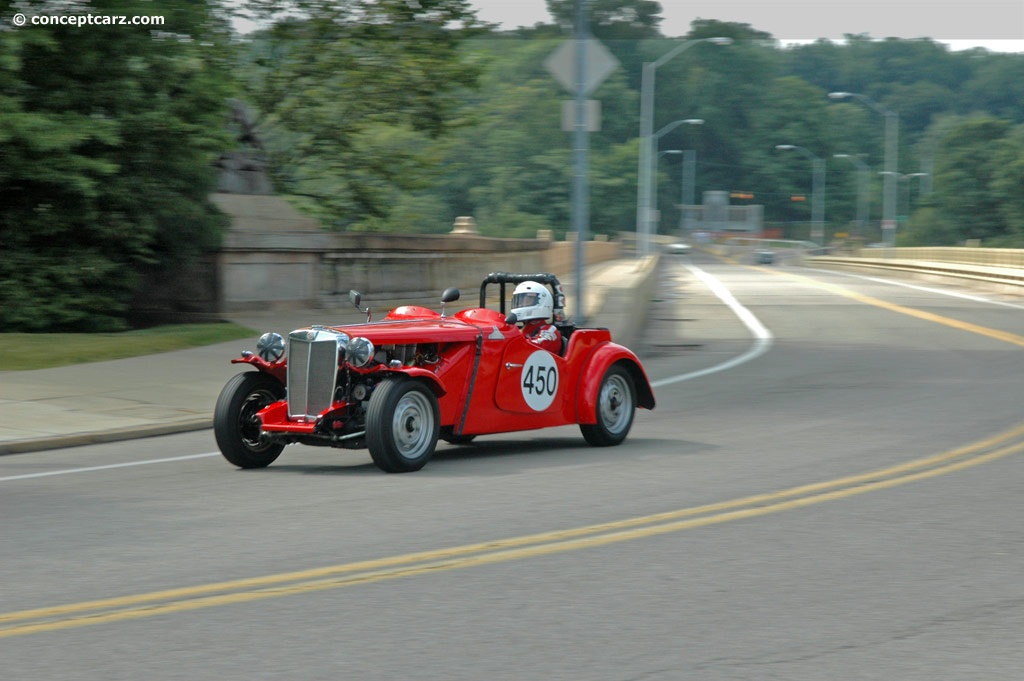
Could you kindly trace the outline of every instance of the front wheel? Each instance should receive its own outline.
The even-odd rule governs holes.
[[[269,441],[261,434],[261,423],[256,414],[270,404],[284,398],[284,388],[278,380],[267,374],[259,372],[246,372],[234,376],[223,388],[216,403],[214,414],[214,432],[216,441],[223,456],[231,463],[241,468],[262,468],[270,465],[282,452],[284,445]]]
[[[597,406],[597,422],[593,424],[581,424],[580,428],[585,440],[592,446],[612,446],[620,444],[626,437],[632,425],[636,407],[636,391],[632,377],[626,369],[620,366],[611,366],[605,374],[598,389]]]
[[[439,437],[440,427],[440,414],[437,399],[433,392],[422,383],[407,379],[383,380],[375,389],[370,399],[366,416],[366,444],[375,463],[381,470],[391,473],[419,471],[432,457]]]

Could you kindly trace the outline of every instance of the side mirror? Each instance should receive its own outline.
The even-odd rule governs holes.
[[[515,325],[518,321],[517,315],[512,312],[507,314],[505,319],[505,323],[509,325]]]
[[[349,295],[349,300],[356,308],[358,310],[367,314],[367,323],[371,321],[371,312],[369,306],[365,310],[360,307],[361,299],[361,295],[358,291],[350,290]]]
[[[445,318],[445,303],[457,301],[461,296],[459,289],[452,287],[443,290],[441,298],[441,316]]]

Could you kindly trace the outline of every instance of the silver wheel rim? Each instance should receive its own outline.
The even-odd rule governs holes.
[[[268,448],[272,444],[262,436],[261,430],[262,423],[256,414],[265,407],[275,401],[276,397],[270,390],[260,389],[254,391],[248,395],[239,413],[238,426],[239,434],[244,445],[249,449],[257,452]]]
[[[609,433],[618,434],[627,426],[633,408],[631,395],[627,381],[623,376],[615,374],[609,377],[601,387],[599,402],[599,415],[602,423]]]
[[[418,391],[414,391],[406,394],[401,398],[396,406],[392,422],[392,433],[396,449],[401,456],[406,459],[415,459],[420,457],[428,450],[431,440],[433,429],[433,411],[427,397]]]

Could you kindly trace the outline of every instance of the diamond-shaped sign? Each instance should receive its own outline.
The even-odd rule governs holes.
[[[588,95],[608,77],[620,64],[601,42],[595,39],[584,40],[584,69],[583,96]],[[550,55],[544,64],[547,69],[571,94],[575,94],[577,89],[577,74],[576,70],[577,40],[570,39],[566,41]]]

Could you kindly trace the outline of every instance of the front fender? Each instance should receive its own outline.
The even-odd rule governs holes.
[[[241,356],[231,360],[231,364],[238,364],[245,363],[251,365],[261,372],[274,376],[283,386],[286,382],[287,370],[286,360],[282,360],[272,363],[267,362],[257,355],[247,352]]]
[[[633,352],[623,346],[610,342],[599,345],[589,357],[580,375],[577,393],[577,422],[583,424],[596,424],[598,392],[602,381],[607,371],[614,365],[620,365],[628,371],[635,387],[638,407],[653,410],[656,402],[650,382],[639,360]]]
[[[448,392],[444,383],[432,371],[418,367],[405,367],[388,373],[399,375],[403,375],[412,378],[425,381],[438,398],[442,397]]]

